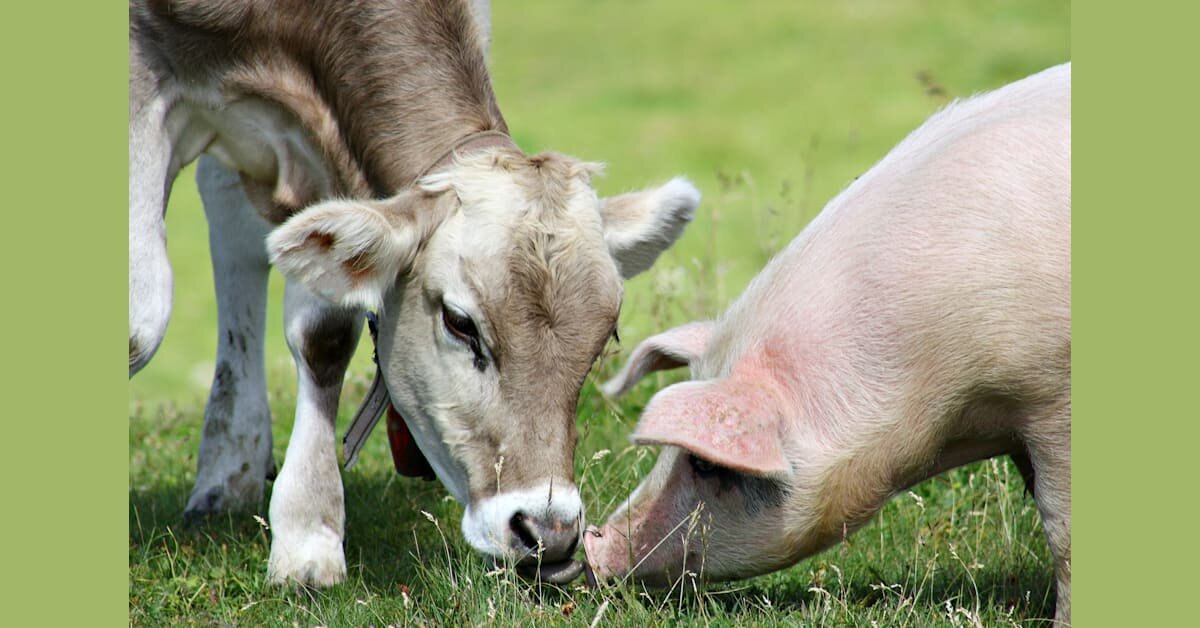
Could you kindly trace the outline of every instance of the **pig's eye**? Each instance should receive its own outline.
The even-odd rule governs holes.
[[[702,458],[689,454],[689,463],[694,471],[702,478],[713,476],[723,469],[722,467]]]

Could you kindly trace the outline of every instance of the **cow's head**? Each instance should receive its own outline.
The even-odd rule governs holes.
[[[414,187],[383,201],[330,201],[307,209],[286,222],[268,239],[272,261],[287,275],[336,303],[380,310],[379,358],[391,397],[440,480],[467,506],[462,526],[465,537],[477,550],[494,555],[549,565],[569,563],[583,528],[583,508],[572,475],[576,439],[575,410],[583,379],[615,330],[624,280],[648,268],[681,234],[699,201],[699,191],[682,178],[650,190],[599,200],[588,182],[597,167],[552,154],[531,157],[507,147],[457,157],[445,170],[421,178]]]

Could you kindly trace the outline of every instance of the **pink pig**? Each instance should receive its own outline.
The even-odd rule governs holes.
[[[1066,63],[984,95],[953,104],[936,114],[828,204],[822,213],[763,270],[721,318],[674,328],[642,342],[603,392],[619,396],[649,372],[688,365],[693,380],[669,386],[651,398],[632,437],[633,443],[663,446],[655,468],[604,526],[584,534],[589,561],[602,579],[629,575],[650,585],[669,585],[686,569],[709,581],[748,577],[786,567],[837,542],[866,523],[892,495],[948,469],[993,456],[1010,455],[1017,461],[1037,504],[1055,564],[1058,619],[1070,622],[1071,363],[1071,168],[1070,65]],[[688,534],[689,524],[706,532]]]

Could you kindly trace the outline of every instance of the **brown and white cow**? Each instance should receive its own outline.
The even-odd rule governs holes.
[[[583,507],[573,480],[576,402],[583,379],[615,328],[624,279],[643,271],[679,237],[699,200],[698,190],[681,178],[647,191],[599,200],[589,182],[598,166],[555,154],[526,155],[511,142],[490,86],[485,60],[488,29],[487,2],[420,0],[410,2],[158,1],[130,4],[130,112],[129,375],[146,365],[162,339],[171,309],[172,276],[166,253],[164,211],[172,181],[183,166],[201,156],[197,177],[209,224],[219,315],[219,346],[188,515],[260,507],[265,479],[274,469],[263,359],[265,292],[270,263],[285,274],[285,334],[299,373],[295,423],[283,467],[276,478],[269,511],[273,537],[268,571],[271,581],[327,585],[344,579],[344,508],[335,437],[336,410],[346,368],[360,335],[364,309],[380,310],[379,359],[387,390],[441,481],[466,506],[463,534],[478,551],[526,562],[540,559],[544,577],[566,579],[579,572],[571,558],[582,530]]]

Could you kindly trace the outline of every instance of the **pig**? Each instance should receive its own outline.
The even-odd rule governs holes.
[[[720,318],[683,325],[643,340],[601,392],[615,398],[651,371],[688,366],[692,379],[666,387],[651,398],[630,438],[634,444],[662,446],[655,467],[604,526],[584,533],[587,558],[599,579],[630,578],[650,586],[667,586],[688,570],[708,582],[744,578],[785,568],[838,542],[868,522],[890,497],[919,482],[969,462],[1008,454],[1017,461],[1035,500],[1054,562],[1058,621],[1070,621],[1071,305],[1071,228],[1070,66],[1067,62],[988,93],[953,103],[937,113],[837,196],[752,282]]]

